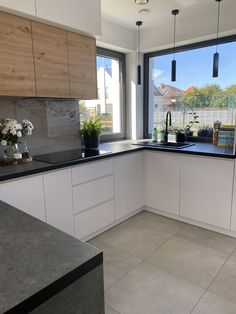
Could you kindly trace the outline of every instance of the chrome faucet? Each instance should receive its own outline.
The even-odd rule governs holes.
[[[171,113],[169,110],[166,114],[166,128],[164,136],[164,143],[168,143],[168,125],[171,126]]]

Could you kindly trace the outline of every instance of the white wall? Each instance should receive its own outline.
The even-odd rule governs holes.
[[[102,34],[97,40],[97,46],[101,47],[115,50],[123,52],[128,52],[137,50],[136,49],[136,32],[134,31],[120,26],[105,20],[102,20]]]
[[[195,15],[183,18],[181,18],[181,11],[177,18],[177,28],[176,39],[179,45],[187,44],[201,41],[214,38],[216,37],[216,10],[212,10],[210,11],[206,11],[199,16]],[[168,22],[168,23],[155,26],[151,28],[145,29],[141,31],[141,50],[145,52],[165,49],[173,46],[173,23]],[[221,36],[236,34],[235,9],[235,4],[227,5],[227,3],[222,2],[221,16],[220,21],[220,30]]]
[[[0,9],[2,10],[6,10],[10,12],[17,12],[17,11],[25,13],[31,15],[35,16],[36,15],[35,4],[35,0],[0,0]]]
[[[126,53],[126,96],[127,114],[126,118],[127,132],[127,137],[131,139],[136,139],[143,138],[143,84],[137,85],[137,52]],[[142,76],[142,83],[143,81],[143,74]],[[143,70],[143,65],[142,68]]]
[[[77,30],[98,36],[102,35],[101,34],[101,5],[100,0],[62,0],[36,0],[36,11],[37,17],[51,21],[61,25],[66,25]]]

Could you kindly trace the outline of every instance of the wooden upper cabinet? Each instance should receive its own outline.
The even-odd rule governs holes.
[[[38,97],[52,97],[69,98],[69,85],[68,62],[67,39],[66,31],[55,27],[40,23],[32,21],[32,26],[33,44],[35,68],[36,86],[36,93]]]
[[[71,32],[67,32],[68,40],[69,71],[70,85],[70,98],[91,99],[97,99],[97,86],[96,63],[96,42],[94,38],[89,37]]]
[[[0,95],[17,96],[35,96],[36,94],[35,90],[34,67],[33,62],[32,41],[31,26],[30,21],[24,18],[9,14],[0,12],[0,86]]]

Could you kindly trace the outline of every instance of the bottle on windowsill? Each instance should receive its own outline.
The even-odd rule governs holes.
[[[152,142],[157,142],[157,128],[155,127],[153,128],[152,137]]]

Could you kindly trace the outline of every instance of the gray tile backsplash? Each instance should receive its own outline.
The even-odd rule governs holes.
[[[33,155],[36,154],[51,152],[76,148],[80,146],[79,125],[80,120],[79,109],[79,100],[75,99],[60,99],[36,98],[0,97],[0,120],[7,118],[14,118],[20,122],[24,119],[28,119],[33,123],[35,128],[32,135],[27,138],[30,150]]]

